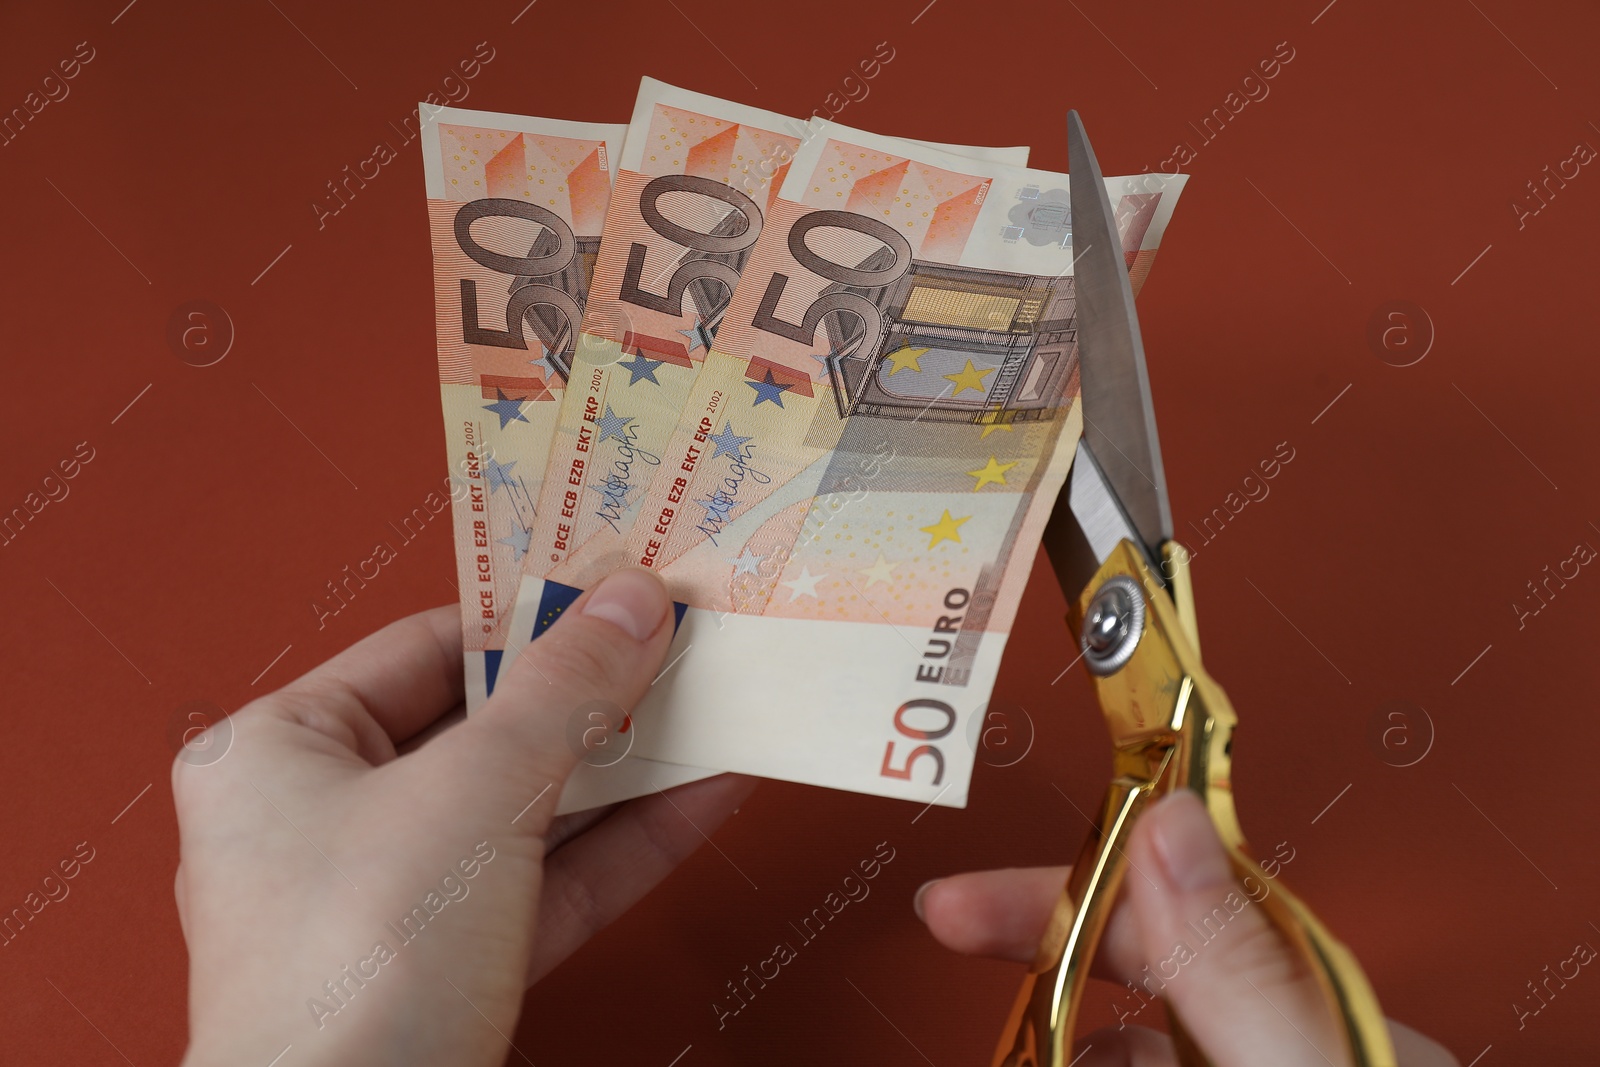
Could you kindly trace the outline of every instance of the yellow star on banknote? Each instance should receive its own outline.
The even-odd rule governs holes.
[[[927,353],[928,349],[924,347],[920,348],[914,347],[909,344],[887,354],[886,358],[893,366],[889,373],[890,377],[902,370],[907,369],[920,372],[920,357]]]
[[[969,359],[962,371],[941,376],[957,385],[951,396],[958,396],[966,389],[983,392],[985,388],[984,383],[984,377],[993,372],[994,368],[977,369]]]
[[[986,465],[981,469],[965,472],[970,476],[976,477],[977,481],[973,488],[975,492],[990,483],[1004,485],[1008,485],[1004,473],[1018,464],[1019,460],[1003,464],[998,463],[996,457],[991,455]]]
[[[961,542],[959,527],[972,517],[952,518],[948,510],[944,510],[940,521],[928,527],[919,528],[924,532],[931,535],[930,550],[945,540]]]
[[[874,583],[879,582],[890,583],[894,577],[893,572],[895,565],[888,562],[880,552],[875,563],[872,567],[857,570],[868,577],[867,585],[869,589]]]
[[[1008,423],[993,422],[984,426],[980,439],[986,439],[991,433],[999,431],[1009,432],[1013,432],[1014,428],[1012,424]]]

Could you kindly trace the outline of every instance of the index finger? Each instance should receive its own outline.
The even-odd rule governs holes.
[[[362,755],[371,757],[366,740],[374,722],[394,744],[414,736],[464,699],[463,655],[459,606],[436,607],[401,619],[364,638],[284,687],[278,695],[291,698],[312,697],[342,720],[362,742]]]

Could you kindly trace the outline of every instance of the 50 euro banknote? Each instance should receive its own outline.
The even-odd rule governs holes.
[[[455,504],[454,517],[469,709],[476,709],[485,699],[503,648],[503,635],[537,498],[546,450],[571,361],[625,126],[555,120],[419,105],[423,117],[422,146],[433,257],[439,378]]]
[[[642,82],[624,147],[572,366],[571,387],[561,403],[523,571],[529,577],[527,602],[541,603],[542,578],[552,578],[568,587],[584,586],[608,571],[660,462],[660,455],[707,356],[793,156],[812,129],[807,122],[678,88],[646,77]],[[991,149],[961,146],[933,146],[973,158],[1026,164],[1027,147]],[[549,624],[555,617],[548,609],[536,619],[518,618],[520,629]]]
[[[536,505],[549,443],[573,356],[610,195],[612,177],[626,126],[563,121],[421,105],[424,124],[422,141],[434,269],[439,378],[452,485],[453,515],[469,713],[480,708],[493,688]],[[598,806],[706,776],[712,771],[634,758],[613,767],[609,760],[580,764],[564,788],[558,807],[563,812]],[[593,726],[575,723],[580,738]]]
[[[1070,205],[1065,175],[975,161],[843,127],[825,126],[797,152],[680,418],[618,561],[658,568],[677,599],[690,605],[670,654],[679,657],[639,710],[634,750],[641,755],[949,806],[965,806],[977,733],[1045,521],[1066,476],[1081,431]],[[1149,174],[1108,180],[1128,269],[1142,283],[1186,178]],[[525,583],[511,641],[520,640],[527,595]]]

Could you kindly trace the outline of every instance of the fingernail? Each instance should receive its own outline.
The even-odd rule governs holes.
[[[919,920],[926,922],[923,907],[924,896],[928,890],[943,879],[932,879],[922,884],[915,892],[913,900],[913,909]]]
[[[1189,892],[1232,883],[1232,869],[1212,821],[1202,800],[1191,791],[1184,789],[1159,801],[1145,816],[1155,818],[1154,846],[1168,880],[1180,891]]]
[[[663,584],[656,576],[642,569],[631,568],[610,574],[592,592],[583,609],[583,614],[603,619],[621,628],[637,641],[644,641],[654,634],[664,620],[670,606]]]

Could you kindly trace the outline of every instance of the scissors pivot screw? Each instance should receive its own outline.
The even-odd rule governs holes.
[[[1115,673],[1132,657],[1144,630],[1145,608],[1142,591],[1131,578],[1120,575],[1108,579],[1096,593],[1089,606],[1083,629],[1082,645],[1086,666],[1094,675],[1105,676]]]

